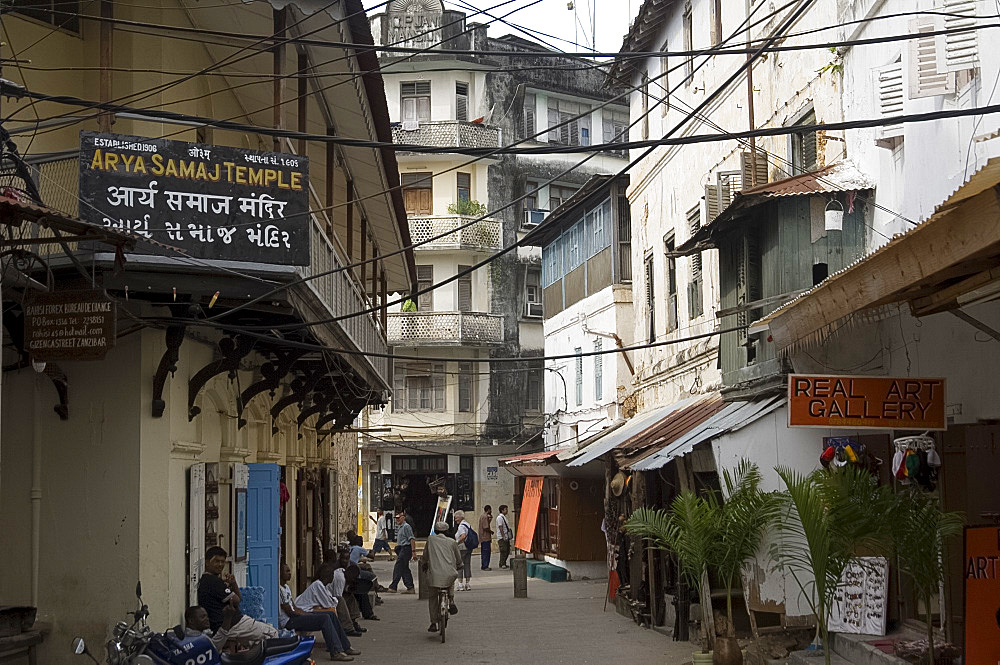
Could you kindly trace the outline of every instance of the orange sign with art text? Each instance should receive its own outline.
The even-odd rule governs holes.
[[[965,532],[965,556],[964,560],[965,594],[965,663],[972,665],[993,665],[1000,662],[1000,527],[968,527]]]
[[[930,430],[946,430],[945,407],[945,380],[941,378],[894,378],[890,377],[803,375],[793,374],[788,377],[788,426],[793,427],[819,427],[884,428]]]
[[[526,477],[515,542],[515,547],[526,552],[530,552],[538,515],[543,486],[544,478],[539,476]]]

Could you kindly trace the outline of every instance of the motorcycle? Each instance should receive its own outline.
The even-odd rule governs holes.
[[[106,643],[107,665],[305,665],[313,662],[310,657],[314,644],[314,637],[274,638],[260,642],[248,650],[235,654],[219,653],[209,638],[203,635],[187,637],[180,625],[161,634],[152,630],[146,622],[150,612],[141,597],[141,584],[137,584],[136,591],[139,607],[136,611],[127,613],[134,618],[132,624],[122,621],[117,623],[112,633],[112,638]],[[97,665],[101,664],[89,650],[82,637],[74,637],[72,644],[73,652],[77,655],[86,655]]]

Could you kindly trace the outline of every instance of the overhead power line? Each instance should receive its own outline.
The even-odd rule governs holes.
[[[772,136],[818,130],[836,130],[866,128],[995,113],[1000,111],[1000,105],[947,110],[836,122],[765,128],[736,132],[691,135],[680,137],[593,144],[589,146],[577,145],[548,145],[524,147],[478,148],[442,147],[374,141],[250,125],[206,117],[161,110],[149,112],[133,107],[64,95],[51,95],[26,89],[6,81],[0,81],[0,95],[31,99],[118,113],[141,113],[152,118],[187,122],[227,130],[253,133],[271,137],[311,141],[358,148],[373,148],[392,147],[399,151],[429,154],[456,154],[480,157],[498,155],[541,155],[573,153],[597,153],[630,149],[701,143],[752,137]]]

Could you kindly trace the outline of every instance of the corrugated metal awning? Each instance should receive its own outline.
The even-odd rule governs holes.
[[[786,399],[784,395],[777,395],[753,401],[728,402],[723,408],[669,443],[653,454],[622,467],[634,471],[648,471],[661,468],[674,459],[688,453],[697,445],[724,433],[737,430],[782,406]]]
[[[797,196],[806,196],[875,189],[875,181],[863,173],[852,162],[844,161],[817,171],[801,174],[741,191],[734,195],[731,203],[714,218],[673,251],[670,256],[684,256],[714,248],[713,235],[728,222],[741,216],[746,211],[766,202],[770,199]]]
[[[645,413],[637,415],[620,426],[594,438],[588,446],[582,449],[579,453],[567,466],[572,467],[580,467],[598,458],[616,448],[627,441],[661,422],[677,410],[683,409],[701,398],[690,398]]]

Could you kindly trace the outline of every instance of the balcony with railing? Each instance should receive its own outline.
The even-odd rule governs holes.
[[[503,317],[499,315],[471,312],[408,312],[388,314],[387,337],[390,346],[485,346],[500,344],[503,340]]]
[[[415,121],[393,124],[393,143],[436,147],[479,148],[496,148],[500,146],[500,132],[499,128],[483,124],[463,121],[433,121],[419,122]]]
[[[441,237],[417,247],[416,249],[468,249],[480,251],[496,251],[502,247],[502,234],[501,223],[495,220],[485,219],[469,225],[476,217],[459,215],[435,216],[412,215],[408,217],[412,242],[416,244],[424,242],[431,238]]]

